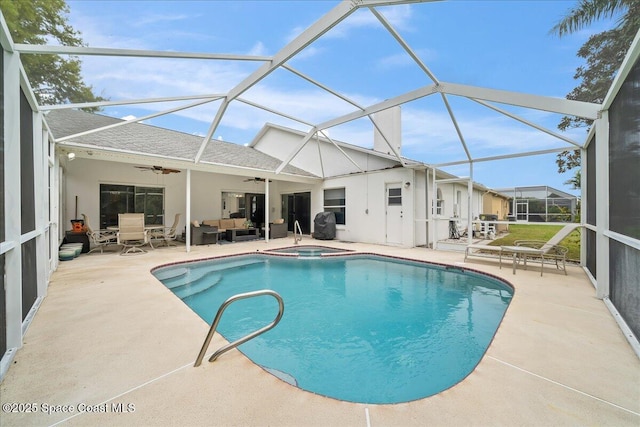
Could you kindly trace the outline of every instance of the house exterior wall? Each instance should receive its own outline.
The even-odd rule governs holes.
[[[492,214],[497,215],[499,220],[505,221],[508,219],[510,207],[509,199],[501,196],[494,193],[485,193],[483,197],[483,213]],[[508,230],[508,224],[497,224],[496,231],[500,232]]]
[[[101,183],[161,187],[165,189],[164,197],[165,225],[171,224],[176,213],[182,213],[178,230],[183,230],[186,223],[186,172],[163,175],[157,175],[149,171],[142,172],[131,164],[81,158],[77,158],[72,162],[67,162],[65,169],[66,190],[65,203],[66,208],[62,213],[63,226],[68,230],[75,213],[75,196],[78,196],[78,215],[85,213],[89,218],[94,228],[99,228],[99,191]],[[244,177],[195,171],[191,171],[191,220],[219,219],[223,217],[222,192],[252,193],[265,194],[265,182],[246,181]],[[269,220],[282,217],[281,206],[281,194],[289,192],[316,191],[321,185],[290,183],[271,181],[269,191]]]
[[[345,188],[346,206],[346,225],[337,225],[336,238],[341,240],[357,242],[366,242],[378,244],[388,244],[387,234],[386,197],[386,185],[397,183],[402,189],[402,201],[401,246],[410,247],[414,245],[414,204],[415,190],[413,185],[413,171],[402,168],[389,170],[326,179],[322,188],[313,199],[312,205],[321,211],[324,198],[323,189]],[[411,183],[407,189],[403,184],[407,182]]]
[[[483,210],[483,195],[485,190],[474,187],[470,197],[468,195],[468,186],[467,182],[455,182],[451,183],[439,183],[436,188],[440,190],[442,198],[442,208],[439,214],[436,212],[433,219],[433,235],[428,240],[432,243],[449,238],[449,227],[450,221],[456,221],[462,229],[468,228],[469,216],[469,203],[471,203],[471,219],[476,221]]]
[[[312,138],[291,161],[290,164],[321,177],[329,177],[362,172],[331,143]],[[278,128],[270,127],[254,145],[255,149],[269,155],[282,160],[286,159],[290,152],[302,142],[305,136]],[[397,160],[387,159],[374,154],[346,148],[342,149],[364,170],[375,170],[389,168],[398,164]]]

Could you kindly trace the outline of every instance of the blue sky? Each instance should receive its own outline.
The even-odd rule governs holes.
[[[561,39],[548,32],[577,2],[575,1],[450,1],[377,8],[440,81],[562,98],[576,86],[573,74],[582,61],[575,53],[591,34],[610,28],[610,22],[603,22]],[[269,56],[277,53],[293,38],[336,5],[336,1],[69,1],[69,21],[89,46]],[[367,9],[356,12],[287,63],[296,69],[364,107],[433,83]],[[240,82],[263,63],[252,61],[221,61],[95,57],[83,57],[83,76],[96,92],[113,100],[224,93]],[[562,142],[462,97],[447,96],[473,157],[483,157],[566,146]],[[431,165],[465,159],[464,151],[440,96],[434,95],[402,106],[402,155]],[[354,107],[285,70],[275,71],[241,97],[314,124],[354,111]],[[474,180],[493,188],[528,185],[548,185],[575,193],[562,183],[573,175],[556,173],[555,154],[505,161],[475,163]],[[249,143],[266,121],[306,131],[308,126],[237,102],[232,103],[213,137],[240,144]],[[216,102],[146,122],[204,136],[221,102]],[[333,139],[372,148],[373,130],[369,120],[362,119],[328,130]],[[561,115],[501,105],[497,106],[556,132]],[[137,107],[123,106],[106,108],[103,113],[117,117],[141,116],[172,107],[177,104],[145,104]],[[566,134],[582,144],[586,130],[576,129]],[[469,176],[468,165],[445,169],[460,176]]]

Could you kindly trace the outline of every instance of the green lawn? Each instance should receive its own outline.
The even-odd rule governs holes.
[[[509,224],[509,234],[493,241],[490,245],[502,245],[506,246],[511,245],[517,240],[540,240],[547,241],[558,231],[563,227],[560,225],[535,225]],[[580,257],[580,230],[576,229],[559,244],[568,248],[567,259],[572,260],[579,261]]]

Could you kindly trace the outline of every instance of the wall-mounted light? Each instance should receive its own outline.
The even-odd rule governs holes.
[[[75,153],[71,152],[67,154],[68,159],[69,161],[73,161],[74,160],[76,156]]]

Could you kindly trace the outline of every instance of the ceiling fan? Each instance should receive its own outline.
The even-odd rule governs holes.
[[[148,170],[153,172],[157,174],[165,174],[176,173],[180,173],[181,171],[177,169],[166,168],[159,166],[134,166],[137,168],[144,170]]]
[[[266,180],[263,178],[255,177],[253,178],[249,178],[244,180],[244,182],[263,182]]]

